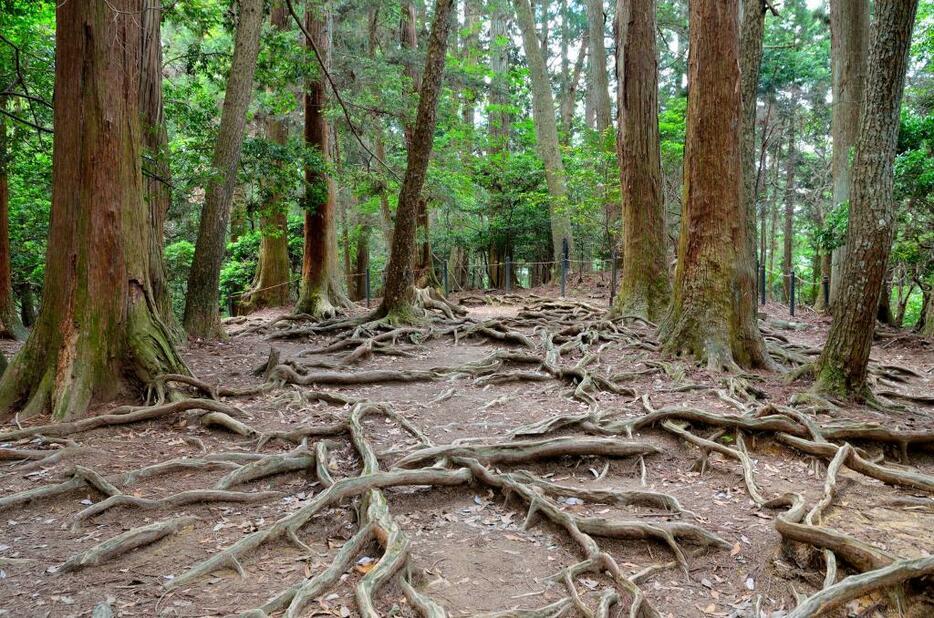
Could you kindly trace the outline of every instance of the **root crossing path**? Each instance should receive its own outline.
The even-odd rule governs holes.
[[[716,374],[658,353],[654,325],[633,317],[612,317],[596,302],[524,295],[462,297],[461,304],[425,304],[425,322],[410,327],[346,317],[319,323],[269,312],[229,321],[227,341],[191,347],[185,359],[198,377],[165,375],[150,386],[147,404],[94,410],[90,418],[69,424],[14,423],[0,429],[0,616],[358,616],[635,617],[934,616],[934,409],[930,408],[934,365],[929,343],[907,339],[874,349],[872,371],[878,398],[869,408],[815,397],[806,381],[791,382],[814,358],[827,329],[822,320],[762,320],[771,355],[787,374]]]

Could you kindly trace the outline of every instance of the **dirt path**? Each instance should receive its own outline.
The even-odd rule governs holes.
[[[775,525],[788,518],[791,535],[827,531],[869,544],[869,551],[854,557],[849,544],[835,549],[838,579],[862,569],[860,559],[922,558],[934,554],[933,408],[920,404],[881,411],[804,398],[807,382],[787,386],[778,375],[724,376],[665,358],[654,350],[651,328],[634,320],[608,322],[598,312],[601,299],[563,305],[513,296],[505,302],[472,306],[466,322],[449,321],[379,339],[388,329],[357,334],[372,347],[320,350],[351,339],[349,329],[269,340],[308,324],[273,321],[277,314],[262,313],[230,325],[228,342],[191,345],[185,358],[201,381],[231,389],[263,386],[262,370],[272,345],[281,353],[268,388],[247,396],[218,392],[213,412],[181,403],[152,419],[101,427],[61,437],[0,435],[0,616],[106,616],[225,616],[243,613],[304,582],[307,600],[284,599],[297,616],[360,616],[360,599],[385,616],[469,616],[550,606],[551,610],[495,616],[627,615],[634,600],[644,596],[642,616],[781,616],[825,584],[825,555],[801,543],[784,542]],[[924,397],[934,395],[934,353],[929,341],[886,336],[874,350],[880,390]],[[769,306],[764,324],[787,353],[805,357],[826,335],[826,318],[806,314],[790,325],[782,307]],[[824,497],[828,464],[845,440],[859,449],[839,456],[835,491],[821,513],[795,519],[783,504],[760,504],[797,493],[809,511]],[[839,615],[896,615],[889,593],[876,593],[846,604]],[[914,594],[910,616],[933,615],[934,605]],[[378,376],[412,380],[345,385],[328,382]],[[127,532],[111,556],[108,545],[71,561],[73,556]],[[126,472],[182,458],[181,463],[129,477]],[[563,577],[568,567],[589,558],[595,567]],[[713,439],[720,451],[703,456],[700,439]],[[315,578],[343,559],[328,583]],[[56,486],[56,494],[45,497],[22,493]],[[873,464],[896,477],[883,484]],[[94,513],[109,492],[114,507]],[[751,473],[745,477],[736,453],[746,459]],[[830,454],[806,454],[817,442]],[[142,501],[171,497],[171,505]],[[193,389],[188,398],[210,395]]]

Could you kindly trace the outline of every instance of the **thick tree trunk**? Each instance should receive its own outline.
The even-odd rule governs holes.
[[[109,400],[147,384],[163,373],[187,372],[158,313],[150,282],[149,217],[143,198],[139,104],[142,0],[111,0],[107,2],[60,2],[56,12],[56,42],[52,208],[42,308],[36,327],[0,381],[0,417],[25,404],[22,415],[27,416],[49,410],[57,420],[83,415],[92,400]]]
[[[832,96],[833,101],[831,122],[832,140],[832,167],[833,207],[850,202],[852,170],[852,150],[857,140],[861,106],[866,73],[870,7],[870,0],[835,0],[830,3],[831,41]],[[830,302],[832,308],[840,293],[845,255],[845,245],[833,250],[832,257]]]
[[[865,88],[863,93],[850,196],[850,214],[846,244],[846,254],[838,297],[833,306],[833,321],[817,369],[817,389],[843,396],[865,397],[868,393],[866,377],[878,303],[895,228],[895,205],[893,199],[893,169],[899,125],[899,113],[914,19],[918,4],[917,0],[878,0],[875,5],[875,17],[872,27]]]
[[[677,267],[671,307],[659,333],[664,349],[675,354],[686,354],[705,362],[710,369],[771,366],[756,320],[752,266],[744,259],[748,226],[743,202],[741,152],[742,114],[739,67],[738,0],[697,0],[691,3],[689,69],[689,94],[684,165],[684,211],[682,215]]]
[[[25,339],[28,334],[21,320],[16,308],[13,296],[11,273],[11,259],[9,233],[9,185],[7,169],[7,162],[9,158],[7,146],[6,127],[4,120],[4,116],[0,113],[0,336],[20,340]],[[0,95],[0,109],[6,104],[5,98]]]
[[[758,194],[756,156],[755,152],[758,84],[763,48],[764,21],[766,8],[763,0],[743,0],[740,49],[740,83],[742,103],[742,151],[743,205],[746,215],[746,243],[743,248],[742,260],[748,264],[755,279],[757,275],[755,267],[756,263],[757,199]],[[764,130],[762,140],[763,146],[759,163],[759,176],[763,173],[766,138]],[[754,279],[753,288],[757,287]]]
[[[655,13],[655,0],[617,0],[617,58],[619,125],[617,144],[621,184],[623,223],[622,227],[623,249],[622,273],[614,308],[616,314],[634,314],[655,322],[662,317],[670,298],[671,291],[666,260],[664,201],[661,192],[661,173],[657,103],[657,75]]]
[[[552,259],[558,264],[562,258],[562,247],[566,241],[570,250],[573,255],[573,243],[571,223],[567,210],[567,194],[565,174],[559,147],[554,99],[542,49],[536,32],[533,14],[528,0],[515,0],[515,10],[518,24],[522,34],[523,46],[529,70],[532,90],[533,116],[539,153],[543,161],[547,185],[551,200],[550,211],[552,238]]]
[[[339,307],[347,307],[349,302],[341,287],[338,275],[338,261],[336,237],[336,203],[334,182],[319,165],[305,167],[304,244],[302,275],[299,298],[294,310],[319,318],[327,318],[335,315]],[[305,141],[307,146],[318,151],[322,162],[330,160],[330,132],[325,114],[326,104],[326,78],[320,69],[313,79],[309,79],[305,95]],[[310,2],[306,5],[305,28],[314,41],[325,65],[330,63],[330,16],[323,13],[324,9]],[[313,49],[310,40],[307,48]]]
[[[280,188],[267,182],[264,188],[268,197],[260,212],[260,229],[261,237],[257,267],[251,289],[242,296],[239,306],[239,312],[243,314],[267,307],[280,307],[288,304],[290,288],[289,284],[291,276],[288,249],[288,234],[286,208]],[[288,142],[288,128],[283,118],[270,115],[265,120],[266,139],[283,147]],[[272,7],[270,18],[273,28],[280,32],[288,31],[289,17],[284,0],[277,0]],[[279,167],[285,167],[285,161],[281,160],[276,162]],[[260,183],[264,185],[264,179],[260,179]]]
[[[424,183],[433,144],[433,137],[437,119],[437,105],[443,78],[445,57],[451,27],[453,0],[436,0],[434,14],[422,78],[417,115],[407,153],[407,166],[399,196],[391,252],[386,274],[386,283],[382,303],[376,314],[394,321],[413,321],[412,308],[414,297],[414,253],[416,238],[416,221],[421,190]]]
[[[244,133],[247,109],[251,100],[263,14],[263,0],[241,0],[232,60],[227,82],[221,121],[212,159],[213,174],[207,185],[193,260],[188,282],[186,305],[183,322],[185,330],[192,337],[211,338],[224,336],[218,313],[220,272],[224,257],[228,223]]]
[[[143,0],[144,8],[140,16],[142,35],[141,47],[140,108],[145,162],[144,166],[150,173],[144,177],[144,198],[148,206],[151,231],[149,240],[150,264],[150,279],[153,295],[161,318],[168,328],[174,339],[181,340],[183,335],[175,317],[163,257],[165,217],[171,204],[171,169],[169,163],[168,138],[163,109],[162,86],[161,7],[161,0]]]

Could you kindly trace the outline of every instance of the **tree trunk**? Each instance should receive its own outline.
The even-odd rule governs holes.
[[[790,298],[790,288],[793,269],[794,214],[795,202],[795,175],[797,163],[796,124],[795,108],[797,104],[796,92],[792,91],[789,122],[788,148],[786,158],[786,182],[784,194],[784,202],[783,255],[782,266],[784,297],[786,301]]]
[[[603,0],[587,0],[587,10],[589,41],[589,52],[592,84],[594,95],[594,119],[596,131],[603,133],[608,130],[612,125],[607,66],[607,56],[605,46],[605,28],[604,5]],[[657,83],[657,77],[652,81]]]
[[[913,23],[918,4],[917,0],[879,0],[875,6],[875,17],[872,27],[865,88],[863,93],[850,196],[850,214],[842,279],[837,300],[833,307],[833,319],[826,343],[818,363],[817,388],[841,396],[865,397],[868,393],[866,377],[878,303],[895,228],[895,204],[893,198],[894,173],[893,169],[899,125],[899,112],[904,84]]]
[[[508,17],[505,0],[495,2],[491,9],[490,40],[490,68],[492,75],[490,83],[490,103],[489,118],[490,152],[508,155],[509,149],[510,119],[508,108],[510,102],[509,47]]]
[[[697,0],[691,3],[689,69],[689,94],[684,164],[684,211],[682,215],[677,266],[671,308],[658,333],[664,349],[675,354],[686,354],[705,362],[710,369],[771,366],[756,320],[752,266],[745,261],[747,226],[743,201],[741,156],[742,112],[739,66],[738,0]]]
[[[934,337],[934,290],[928,289],[923,291],[922,307],[921,314],[916,325],[916,329],[921,336]]]
[[[369,268],[369,245],[370,225],[364,222],[360,227],[357,235],[353,279],[353,285],[351,288],[354,292],[354,300],[363,300],[366,296],[366,279],[365,274]]]
[[[539,153],[543,161],[547,185],[551,199],[550,210],[552,241],[552,259],[558,264],[562,258],[562,248],[565,241],[568,245],[569,251],[573,253],[573,243],[571,223],[567,211],[567,193],[564,167],[560,155],[553,94],[542,49],[536,32],[532,10],[528,0],[515,0],[515,10],[518,24],[522,34],[523,45],[529,70],[532,90],[533,116]]]
[[[870,7],[870,0],[835,0],[830,3],[831,40],[832,97],[833,102],[831,123],[832,139],[832,162],[833,206],[848,203],[850,199],[852,171],[852,150],[857,140],[866,71]],[[832,256],[830,301],[832,309],[840,293],[845,255],[845,245],[833,250]]]
[[[430,224],[427,199],[420,196],[417,203],[416,225],[417,231],[418,247],[415,257],[415,287],[439,287],[434,271],[431,255],[430,238]],[[400,42],[402,47],[407,53],[406,73],[412,83],[413,91],[420,92],[422,78],[415,60],[418,48],[416,10],[414,3],[406,2],[402,8],[402,20],[400,28]],[[411,142],[415,128],[410,123],[406,123],[404,127],[407,147],[411,149]]]
[[[152,293],[161,319],[167,326],[174,339],[180,340],[183,335],[175,316],[163,257],[165,217],[171,204],[171,169],[169,163],[168,138],[163,109],[162,84],[161,0],[143,0],[144,7],[140,17],[142,33],[140,87],[140,107],[144,156],[147,162],[144,166],[150,173],[144,177],[144,197],[149,209],[151,231],[149,244]]]
[[[263,14],[263,0],[241,0],[232,61],[227,83],[220,126],[212,159],[213,176],[208,181],[191,270],[188,282],[186,305],[183,322],[186,331],[191,337],[210,338],[223,336],[218,310],[220,270],[223,262],[231,204],[237,175],[248,107],[251,100]]]
[[[573,132],[574,126],[573,121],[577,100],[577,93],[586,58],[588,54],[589,46],[589,33],[585,32],[581,42],[582,46],[574,65],[572,74],[568,85],[568,89],[561,102],[561,117],[562,135],[565,144],[569,144],[573,136]]]
[[[305,168],[304,243],[302,274],[299,298],[294,311],[321,319],[335,316],[338,307],[346,307],[349,302],[341,287],[338,275],[336,232],[336,193],[333,179],[327,175],[324,167],[330,158],[330,136],[326,115],[326,80],[322,69],[313,78],[308,80],[305,96],[305,141],[307,147],[319,153],[321,163],[309,165]],[[310,2],[306,4],[305,28],[314,41],[326,69],[330,61],[330,16],[323,13],[324,9]],[[312,41],[308,41],[308,49],[312,50]]]
[[[758,84],[763,48],[765,4],[762,0],[743,0],[740,49],[740,83],[742,103],[742,149],[743,205],[746,215],[746,243],[743,248],[743,259],[752,270],[754,279],[753,288],[758,274],[755,268],[756,263],[757,199],[758,194],[756,157],[755,152]],[[763,145],[759,162],[759,176],[763,172],[766,137],[764,129],[761,141]]]
[[[623,223],[622,227],[623,249],[622,273],[614,308],[616,314],[633,314],[655,322],[662,317],[669,301],[671,292],[666,260],[664,201],[661,192],[661,173],[657,103],[657,72],[655,18],[655,0],[617,0],[617,53],[619,128],[617,147],[621,184]]]
[[[23,347],[0,380],[0,417],[24,403],[23,417],[51,409],[54,419],[66,419],[84,414],[92,400],[110,400],[127,391],[138,391],[162,373],[188,372],[159,316],[150,284],[150,221],[143,197],[140,115],[141,0],[112,0],[108,2],[60,2],[56,14],[53,180],[52,208],[42,307],[38,322]]]
[[[252,288],[241,299],[239,311],[242,314],[268,307],[280,307],[288,304],[289,298],[290,267],[288,249],[288,233],[286,207],[280,187],[273,185],[265,187],[264,193],[268,197],[260,212],[260,230],[261,236],[258,260]],[[283,118],[270,115],[265,119],[266,137],[269,141],[284,147],[288,140],[288,128]],[[288,31],[289,16],[284,0],[277,0],[272,7],[270,18],[273,28],[280,32]],[[285,167],[285,160],[279,160],[275,162],[280,169]],[[262,185],[263,179],[258,180]]]
[[[413,320],[412,309],[414,297],[414,253],[416,238],[416,221],[421,190],[424,183],[433,144],[433,137],[437,119],[437,106],[443,77],[445,56],[451,27],[453,0],[436,0],[434,14],[423,73],[416,120],[407,152],[407,166],[398,201],[395,226],[382,303],[376,314],[394,321],[408,322]]]
[[[0,336],[20,340],[25,339],[28,334],[20,319],[13,297],[11,274],[11,261],[9,231],[9,185],[7,169],[7,163],[9,159],[7,147],[6,126],[4,120],[4,116],[0,113]],[[4,109],[6,104],[5,97],[0,96],[0,109]]]
[[[34,301],[34,293],[32,285],[28,282],[23,282],[15,286],[15,292],[20,301],[20,310],[21,320],[25,328],[31,328],[35,323],[37,318],[37,314]]]

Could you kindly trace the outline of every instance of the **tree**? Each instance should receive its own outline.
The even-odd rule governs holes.
[[[260,215],[260,244],[259,255],[252,288],[241,297],[240,310],[246,312],[267,307],[276,307],[288,304],[289,300],[290,264],[289,265],[287,220],[283,192],[274,178],[260,180],[265,183],[266,202],[262,207]],[[270,113],[265,119],[265,133],[268,140],[283,149],[288,141],[288,128],[283,117]],[[270,22],[277,33],[288,33],[289,17],[284,0],[278,0],[273,4],[270,14]],[[280,168],[285,168],[285,161],[281,159],[276,162]]]
[[[252,97],[252,88],[263,18],[263,0],[241,0],[233,53],[224,100],[222,116],[211,163],[212,174],[207,184],[193,261],[189,276],[183,324],[189,336],[207,338],[223,336],[218,312],[220,272],[224,257],[231,205],[239,164],[248,107]]]
[[[140,84],[140,107],[144,153],[144,167],[149,173],[145,175],[144,198],[149,210],[149,218],[152,231],[149,237],[150,267],[150,279],[153,295],[161,318],[175,339],[180,339],[181,335],[172,307],[172,303],[163,256],[165,219],[171,202],[171,170],[169,165],[168,138],[164,115],[162,91],[162,50],[161,27],[162,11],[161,0],[145,0],[140,18],[142,30]]]
[[[565,174],[559,147],[554,99],[542,48],[536,31],[533,13],[528,0],[515,0],[515,11],[521,34],[532,87],[533,116],[538,150],[544,165],[548,191],[551,199],[550,208],[552,239],[552,258],[557,264],[562,258],[562,249],[565,241],[570,251],[573,251],[573,240],[570,219],[567,213],[567,192]]]
[[[434,13],[421,83],[416,119],[407,151],[407,165],[399,196],[390,256],[386,271],[386,280],[383,300],[375,315],[399,322],[413,321],[414,287],[414,252],[416,237],[416,221],[419,199],[427,170],[433,144],[433,136],[437,121],[437,107],[444,71],[444,64],[453,13],[453,0],[436,0]]]
[[[26,339],[27,332],[20,319],[13,297],[11,274],[11,265],[9,223],[9,184],[7,168],[8,153],[5,117],[0,113],[0,336],[5,336],[18,340]],[[0,109],[5,109],[6,103],[6,98],[0,95]]]
[[[756,261],[756,224],[758,211],[757,206],[757,169],[755,156],[757,103],[759,77],[763,51],[764,21],[767,5],[764,0],[743,0],[740,49],[740,81],[742,104],[742,149],[743,205],[746,215],[747,228],[743,259],[753,265]],[[763,172],[767,138],[763,134],[759,171]],[[761,246],[765,247],[765,234],[761,239]]]
[[[796,113],[797,97],[794,87],[787,119],[788,129],[788,149],[785,163],[786,181],[783,201],[784,205],[783,251],[782,268],[783,275],[784,297],[787,301],[790,297],[791,279],[794,267],[793,259],[794,223],[795,195],[796,189],[795,177],[798,154],[796,140]]]
[[[863,92],[850,191],[850,214],[846,240],[846,251],[838,297],[833,307],[833,319],[825,346],[818,362],[816,388],[840,396],[861,398],[869,396],[866,378],[878,304],[895,229],[895,210],[893,196],[894,164],[899,126],[899,114],[906,73],[913,24],[918,4],[917,0],[879,0],[875,6],[875,16],[871,29],[866,81]]]
[[[338,270],[336,237],[335,188],[333,179],[326,173],[330,144],[329,127],[325,112],[327,101],[325,73],[328,69],[330,54],[329,17],[323,7],[307,4],[305,18],[305,31],[309,51],[316,50],[320,64],[314,77],[308,79],[305,94],[305,145],[318,156],[305,167],[304,248],[300,294],[295,310],[319,318],[333,317],[339,307],[346,306],[349,302],[341,286]]]
[[[684,163],[684,202],[672,303],[658,334],[665,350],[673,353],[690,355],[706,363],[710,369],[771,366],[756,320],[752,265],[746,261],[747,212],[743,206],[741,156],[742,107],[739,68],[738,1],[698,0],[690,4],[689,88]]]
[[[589,37],[590,78],[592,83],[594,98],[595,129],[602,134],[612,126],[611,113],[605,44],[604,40],[605,26],[604,5],[603,0],[587,0],[587,13]]]
[[[38,321],[23,348],[0,379],[0,416],[25,403],[24,417],[51,409],[54,419],[65,419],[83,414],[92,400],[108,400],[152,382],[159,374],[187,372],[162,321],[152,292],[149,244],[152,231],[143,197],[140,109],[141,0],[112,0],[108,2],[67,2],[58,4],[56,16],[53,182],[52,210],[43,301]]]
[[[852,150],[856,143],[863,89],[865,80],[869,25],[869,0],[834,0],[830,3],[832,94],[833,102],[831,128],[833,144],[832,159],[833,207],[849,209],[851,182]],[[845,246],[840,246],[832,251],[830,303],[832,308],[839,294],[842,282],[842,267],[845,257]]]
[[[665,224],[664,204],[661,192],[661,170],[657,108],[657,68],[655,14],[655,0],[617,0],[617,60],[619,127],[617,144],[622,196],[622,227],[623,249],[622,273],[614,309],[616,314],[632,314],[654,321],[662,317],[670,298],[671,291],[666,261]]]

